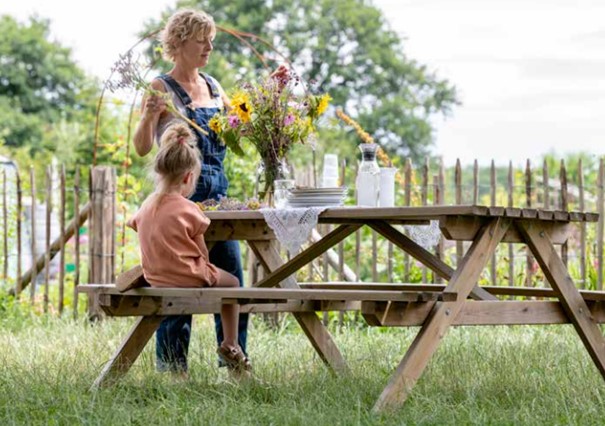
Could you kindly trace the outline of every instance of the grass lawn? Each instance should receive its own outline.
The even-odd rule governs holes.
[[[450,331],[402,410],[378,416],[371,413],[371,408],[418,329],[380,329],[349,325],[341,330],[331,329],[352,370],[348,377],[332,377],[295,324],[287,320],[278,331],[267,328],[259,318],[254,318],[249,335],[249,350],[259,381],[237,385],[229,381],[224,370],[216,367],[213,327],[209,316],[196,316],[190,356],[191,379],[184,382],[154,371],[154,345],[149,345],[125,379],[116,386],[96,392],[89,391],[90,386],[131,325],[133,319],[113,319],[91,326],[83,322],[24,314],[17,316],[0,312],[0,363],[0,425],[25,424],[165,425],[198,424],[336,425],[471,424],[603,424],[605,417],[605,384],[571,326],[457,328]]]

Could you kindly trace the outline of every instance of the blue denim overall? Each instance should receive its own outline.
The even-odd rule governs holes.
[[[205,135],[193,129],[197,136],[198,146],[202,155],[202,168],[195,192],[190,198],[193,201],[203,201],[209,199],[217,200],[227,195],[228,181],[225,175],[223,164],[226,152],[226,146],[221,144],[216,134],[209,129],[209,120],[222,109],[217,107],[189,108],[192,100],[185,90],[169,75],[162,75],[157,78],[162,79],[180,99],[186,110],[188,118],[195,121],[200,127],[207,131],[209,135]],[[190,339],[192,315],[168,316],[160,325],[156,334],[156,346],[157,368],[161,371],[187,371],[187,357]],[[237,277],[241,286],[243,286],[243,274],[239,244],[236,240],[216,242],[209,254],[209,259],[211,263]],[[240,314],[238,328],[238,343],[246,354],[248,314]],[[220,94],[214,79],[206,74],[201,73],[208,86],[212,98],[219,98]],[[215,326],[218,346],[224,339],[220,315],[215,314]]]

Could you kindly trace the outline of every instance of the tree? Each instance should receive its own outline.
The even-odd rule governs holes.
[[[342,107],[364,127],[391,155],[406,156],[419,160],[426,154],[433,140],[433,130],[429,119],[436,114],[448,114],[457,102],[455,88],[447,81],[439,78],[425,67],[403,53],[403,43],[396,33],[389,29],[381,12],[367,0],[234,0],[227,2],[220,0],[177,1],[177,7],[192,7],[208,11],[219,25],[255,34],[267,40],[292,61],[295,68],[307,81],[315,82],[317,90],[330,93],[336,106]],[[243,78],[249,78],[258,74],[263,67],[251,50],[234,37],[220,32],[216,37],[214,57],[208,68],[209,73],[217,75],[226,87]],[[255,42],[254,47],[266,57],[274,60],[273,65],[281,60],[278,56],[260,42]],[[350,131],[346,139],[353,145],[359,142]],[[159,28],[160,22],[152,22],[146,29]],[[174,10],[167,10],[165,16],[169,16]]]
[[[94,98],[97,90],[71,58],[71,50],[49,40],[49,20],[30,18],[26,24],[20,24],[12,16],[4,15],[0,18],[0,33],[4,34],[0,41],[0,126],[3,130],[0,136],[5,145],[12,147],[30,146],[34,151],[42,149],[41,144],[46,133],[53,123],[63,120],[74,121],[82,111],[94,112]]]

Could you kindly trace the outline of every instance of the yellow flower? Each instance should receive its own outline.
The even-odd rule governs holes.
[[[347,124],[354,128],[354,129],[360,138],[364,143],[374,143],[374,139],[366,132],[364,131],[358,123],[342,111],[339,108],[336,112],[337,117],[339,118]]]
[[[329,104],[329,103],[332,99],[329,94],[325,93],[327,94],[322,95],[319,101],[319,103],[317,109],[317,115],[319,116],[323,114],[326,110]]]
[[[251,118],[251,114],[253,109],[248,95],[242,92],[236,92],[231,99],[231,103],[233,108],[235,112],[243,123],[249,122]]]
[[[220,133],[222,129],[221,123],[219,118],[217,113],[217,115],[213,116],[209,122],[209,128],[216,133]]]
[[[311,118],[312,117],[306,117],[306,119],[304,121],[304,125],[307,131],[309,132],[313,132],[314,130],[313,122]]]

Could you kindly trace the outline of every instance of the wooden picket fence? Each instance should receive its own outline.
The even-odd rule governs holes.
[[[5,168],[2,173],[2,247],[0,258],[4,284],[14,295],[28,292],[32,303],[41,303],[45,312],[52,310],[62,314],[68,304],[75,317],[78,312],[78,299],[75,289],[81,282],[108,283],[128,264],[116,262],[117,254],[128,241],[124,237],[116,239],[116,230],[123,232],[123,216],[116,215],[116,171],[111,166],[72,170],[69,174],[71,185],[67,186],[65,167],[46,168],[43,186],[36,183],[36,170],[30,169],[26,176],[28,189],[23,191],[25,173],[17,171],[12,179]],[[563,161],[557,171],[548,170],[547,162],[533,169],[529,160],[521,171],[509,163],[504,186],[500,183],[504,178],[492,161],[489,167],[489,180],[480,181],[481,171],[476,160],[470,172],[464,173],[459,161],[454,167],[446,169],[441,161],[431,165],[428,159],[418,167],[406,160],[397,181],[396,205],[405,206],[456,204],[500,205],[558,210],[596,211],[600,216],[596,226],[584,223],[578,226],[577,235],[561,248],[564,260],[576,264],[574,279],[581,288],[603,289],[604,160],[600,158],[597,170],[589,177],[595,182],[587,186],[581,159],[577,166],[576,181],[568,181],[568,171]],[[390,243],[370,231],[360,231],[299,273],[299,279],[305,281],[362,281],[414,282],[414,274],[420,273],[423,281],[440,281],[424,268],[417,268],[409,256],[399,254]],[[519,276],[523,280],[522,285],[534,286],[535,262],[527,252],[510,244],[505,252],[495,254],[484,280],[492,285],[519,285]],[[441,241],[435,249],[439,257],[451,263],[459,262],[466,248],[465,243]],[[258,279],[262,274],[251,253],[244,250],[249,282]],[[316,168],[311,167],[296,174],[299,184],[315,185],[318,181]],[[36,227],[41,204],[44,212],[44,244],[34,237],[24,242],[24,236],[40,234]],[[341,163],[341,182],[354,189],[355,171]],[[315,240],[330,231],[329,226],[321,226],[312,236]],[[22,267],[26,247],[31,264],[29,268]],[[51,277],[51,264],[58,258],[57,276]],[[24,197],[37,201],[24,205]],[[58,223],[53,224],[52,215],[58,216]],[[87,234],[82,234],[83,226],[87,227]]]

